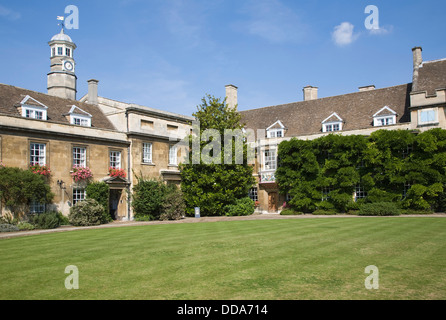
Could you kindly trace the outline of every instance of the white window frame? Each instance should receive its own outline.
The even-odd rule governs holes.
[[[177,146],[175,145],[170,145],[169,148],[169,160],[168,158],[169,165],[177,165]]]
[[[91,127],[91,118],[87,116],[79,115],[72,115],[70,116],[71,124],[81,126],[87,127]]]
[[[329,122],[331,123],[327,123],[323,124],[323,132],[326,133],[331,132],[335,132],[342,131],[342,122]]]
[[[73,155],[73,166],[84,168],[87,166],[87,156],[86,158],[87,153],[87,149],[84,147],[73,147],[72,153]]]
[[[280,138],[284,137],[284,133],[285,127],[281,121],[279,120],[266,129],[267,134],[267,138]],[[279,127],[281,128],[272,128],[277,125],[281,126]]]
[[[121,159],[121,151],[110,151],[109,156],[109,167],[117,169],[121,169],[121,164],[122,166]]]
[[[59,46],[58,46],[56,51],[57,55],[58,56],[62,56],[63,54],[63,48],[65,47]]]
[[[47,111],[48,107],[33,98],[28,95],[20,102],[21,108],[21,113],[22,117],[28,118],[30,119],[47,120]],[[27,100],[31,100],[38,104],[39,105],[31,105],[27,104]],[[36,116],[41,113],[41,117]]]
[[[276,149],[267,149],[269,150],[264,150],[263,155],[263,171],[275,171],[277,168],[277,154]]]
[[[396,112],[389,108],[390,107],[385,106],[373,115],[373,120],[374,126],[383,126],[392,125],[396,124],[396,116],[397,116]],[[381,116],[378,114],[380,114],[385,111],[388,113]]]
[[[142,162],[148,164],[152,164],[152,143],[143,143],[143,149],[142,151],[143,155]]]
[[[436,108],[428,108],[424,109],[418,110],[418,124],[421,125],[437,124],[438,122],[438,109]],[[422,113],[433,112],[434,116],[432,120],[422,121]]]
[[[86,189],[84,188],[73,188],[72,195],[72,205],[74,205],[78,202],[82,201],[86,199]]]
[[[322,132],[326,133],[331,132],[335,132],[342,131],[343,129],[343,120],[335,111],[334,113],[329,116],[329,117],[322,121]],[[337,118],[339,120],[337,121],[327,121],[333,117],[333,116]]]
[[[267,131],[267,138],[282,138],[284,134],[284,129],[271,129]]]
[[[33,165],[38,165],[42,166],[46,165],[46,144],[42,143],[30,143],[30,163],[33,167]]]

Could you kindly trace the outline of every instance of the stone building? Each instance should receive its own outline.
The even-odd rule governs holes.
[[[354,135],[352,134],[368,135],[374,131],[381,129],[396,130],[417,130],[422,131],[437,127],[446,129],[446,59],[431,61],[423,61],[421,47],[412,48],[413,54],[413,78],[411,83],[378,89],[373,85],[358,88],[358,92],[325,98],[318,98],[318,88],[311,86],[303,87],[303,101],[280,105],[241,111],[242,117],[246,130],[250,129],[257,133],[256,139],[257,155],[254,170],[257,184],[250,192],[250,198],[260,202],[260,212],[280,212],[283,203],[287,201],[287,195],[281,195],[275,178],[275,173],[277,166],[277,148],[281,141],[293,138],[302,139],[313,139],[329,134]]]
[[[184,155],[176,146],[177,142],[190,132],[190,123],[194,118],[142,106],[116,101],[98,96],[98,80],[92,79],[88,81],[88,94],[77,101],[77,77],[75,71],[76,62],[74,58],[75,44],[63,29],[48,42],[50,49],[50,71],[47,78],[48,91],[46,94],[4,84],[0,84],[0,159],[5,166],[27,169],[32,165],[48,166],[51,171],[48,181],[55,196],[53,208],[48,208],[38,203],[30,203],[30,211],[38,213],[49,209],[56,209],[67,215],[71,206],[86,198],[85,181],[74,181],[71,174],[75,167],[87,167],[92,171],[94,181],[105,181],[110,187],[110,195],[109,208],[113,218],[120,220],[132,219],[133,214],[129,199],[129,192],[136,181],[136,176],[158,179],[171,183],[179,184],[180,180],[178,165]],[[110,176],[110,168],[121,169],[121,176]]]

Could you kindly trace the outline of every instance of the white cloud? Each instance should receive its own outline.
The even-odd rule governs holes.
[[[0,17],[3,17],[8,19],[9,20],[17,20],[21,18],[21,14],[18,12],[16,12],[5,7],[1,5],[0,6]]]
[[[305,34],[306,27],[301,21],[297,14],[278,0],[252,0],[240,9],[239,13],[246,15],[246,18],[241,22],[237,23],[238,28],[252,35],[258,36],[270,42],[274,43],[297,42],[301,41]]]
[[[344,22],[334,28],[334,32],[332,34],[333,41],[339,46],[344,46],[350,44],[354,41],[359,37],[359,34],[355,34],[354,31],[354,25],[348,22]]]
[[[385,35],[391,33],[393,30],[393,26],[388,26],[390,27],[380,27],[377,29],[370,29],[369,32],[372,35]]]

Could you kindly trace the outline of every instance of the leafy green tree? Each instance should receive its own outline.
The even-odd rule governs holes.
[[[133,188],[132,202],[132,206],[134,211],[134,215],[136,219],[144,219],[148,218],[153,219],[158,219],[161,214],[163,201],[167,191],[167,186],[161,181],[157,180],[147,179],[143,177],[137,177],[138,182]]]
[[[241,116],[236,110],[229,108],[224,100],[208,95],[202,99],[202,103],[197,108],[197,112],[193,114],[199,123],[199,129],[195,126],[196,134],[189,136],[189,148],[188,163],[180,164],[182,182],[181,186],[186,204],[186,214],[193,215],[195,207],[200,207],[200,215],[207,216],[225,215],[223,208],[227,205],[234,204],[236,200],[245,197],[254,183],[253,168],[248,162],[248,145],[240,134],[243,126],[240,122]],[[225,134],[230,131],[237,133],[227,140]]]
[[[15,217],[28,213],[30,203],[33,201],[44,204],[50,204],[54,196],[44,177],[34,173],[29,170],[24,170],[19,168],[9,167],[0,167],[0,193],[2,204],[9,208]]]

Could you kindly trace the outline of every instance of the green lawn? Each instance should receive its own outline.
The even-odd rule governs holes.
[[[154,225],[83,230],[7,239],[0,240],[0,299],[191,299],[265,299],[269,300],[324,299],[446,299],[446,219],[430,217],[381,217],[367,218],[288,219]],[[79,269],[79,290],[65,289],[65,267],[73,264]],[[371,264],[379,268],[379,290],[366,290],[364,281],[368,275],[363,270]]]

